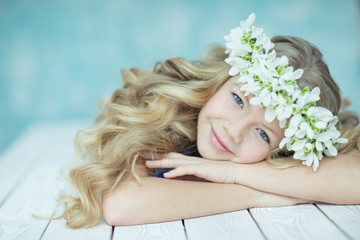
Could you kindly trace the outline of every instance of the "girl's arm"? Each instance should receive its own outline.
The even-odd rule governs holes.
[[[325,158],[320,162],[320,166],[315,173],[309,166],[299,165],[284,169],[276,169],[270,166],[266,162],[262,162],[255,164],[246,164],[239,165],[237,177],[238,183],[264,191],[295,197],[336,204],[360,204],[360,151],[354,150],[345,154],[339,154],[335,157]]]
[[[175,168],[164,176],[170,178],[186,175],[194,175],[214,182],[242,184],[259,190],[303,199],[338,204],[360,204],[360,152],[357,150],[353,150],[345,154],[339,154],[335,157],[330,158],[326,157],[321,161],[320,166],[315,173],[310,167],[299,165],[284,169],[276,169],[263,162],[252,164],[239,164],[227,161],[214,161],[203,159],[196,159],[184,156],[180,159],[179,154],[170,154],[168,158],[156,161],[148,161],[146,165],[150,167],[169,168]]]
[[[133,225],[184,219],[244,209],[251,207],[264,206],[288,206],[306,201],[297,199],[266,193],[236,184],[224,184],[163,179],[147,176],[144,174],[141,178],[141,186],[133,178],[129,178],[126,182],[121,183],[116,189],[105,196],[103,200],[103,212],[106,222],[110,225]]]

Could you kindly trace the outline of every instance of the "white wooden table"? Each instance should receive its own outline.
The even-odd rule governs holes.
[[[31,214],[37,214],[43,216],[56,216],[59,206],[55,200],[60,190],[65,186],[64,181],[59,175],[60,169],[72,160],[74,135],[77,130],[87,127],[86,122],[64,122],[33,125],[8,149],[0,156],[0,238],[5,240],[12,239],[98,239],[193,239],[293,239],[360,239],[360,205],[339,206],[323,204],[306,204],[289,207],[269,208],[258,208],[186,220],[162,223],[122,227],[113,227],[103,223],[93,228],[81,230],[73,230],[66,227],[64,220],[42,220],[33,218]]]

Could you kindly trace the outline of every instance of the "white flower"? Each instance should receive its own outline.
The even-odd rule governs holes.
[[[324,150],[324,146],[323,146],[322,142],[318,141],[315,142],[316,146],[316,150],[320,152],[322,152]]]
[[[292,143],[290,151],[291,150],[296,151],[304,148],[305,145],[307,141],[305,140],[300,140],[296,141],[293,145]]]
[[[340,133],[335,126],[338,120],[328,109],[316,106],[315,102],[320,99],[320,89],[317,87],[310,91],[308,87],[300,89],[296,82],[303,74],[303,69],[298,69],[294,71],[293,67],[288,64],[289,60],[286,56],[276,57],[276,53],[273,49],[274,45],[264,32],[262,28],[258,28],[253,25],[256,19],[255,14],[251,14],[246,21],[241,21],[240,26],[231,30],[229,35],[224,37],[226,41],[226,52],[230,56],[224,60],[231,66],[229,73],[231,76],[240,75],[236,80],[237,83],[243,83],[241,88],[245,96],[252,95],[249,102],[253,105],[266,106],[265,120],[270,122],[277,118],[281,128],[285,128],[285,136],[281,141],[279,145],[280,149],[286,146],[289,151],[294,151],[294,159],[302,160],[305,165],[312,166],[315,172],[319,166],[319,161],[325,156],[336,156],[338,144],[346,143],[348,139],[340,138]]]
[[[323,132],[315,136],[314,137],[315,140],[322,142],[328,141],[329,140],[333,137],[332,132],[328,131],[324,132]]]
[[[294,159],[305,160],[304,155],[305,157],[305,153],[304,149],[300,149],[294,153],[293,157]]]
[[[248,68],[249,66],[249,65],[246,60],[245,62],[244,60],[237,57],[231,57],[233,58],[229,58],[225,59],[225,62],[232,66],[232,67],[229,72],[230,75],[233,76],[237,75],[238,73],[242,72]]]
[[[300,129],[296,132],[295,137],[296,137],[300,139],[306,136],[308,136],[308,138],[312,139],[314,135],[314,132],[310,126],[309,123],[305,122],[301,122],[300,126],[299,127]]]
[[[317,87],[310,92],[303,93],[305,94],[303,95],[298,97],[297,108],[300,109],[304,107],[307,103],[318,101],[320,98],[320,89]]]
[[[250,75],[243,75],[239,76],[238,78],[236,78],[235,82],[240,83],[245,83],[251,81],[253,77]]]
[[[292,117],[289,123],[288,127],[285,131],[285,136],[288,138],[292,137],[298,130],[300,124],[302,120],[303,120],[301,115],[299,114],[297,114]]]
[[[319,158],[316,154],[313,158],[313,170],[316,171],[319,166],[319,161],[322,159],[320,158]]]
[[[336,139],[335,143],[338,143],[343,144],[348,142],[349,141],[345,138],[340,138]]]
[[[248,19],[244,20],[246,21],[241,21],[240,23],[241,29],[242,29],[246,32],[251,31],[249,30],[253,30],[251,28],[254,23],[256,19],[256,15],[253,13],[251,13],[248,18]]]
[[[272,122],[276,117],[276,112],[273,108],[269,107],[268,107],[265,112],[265,120],[268,122]]]
[[[291,116],[292,112],[292,107],[290,106],[287,106],[283,107],[279,107],[276,109],[277,117],[279,121],[288,119]]]
[[[282,147],[283,149],[283,147],[291,142],[291,139],[286,137],[282,139],[279,145],[280,150]]]
[[[333,119],[333,114],[328,109],[321,107],[310,107],[307,113],[307,115],[315,118],[319,120],[319,121],[328,122]]]
[[[260,99],[262,99],[262,102],[265,107],[269,106],[269,105],[271,101],[271,96],[270,92],[267,88],[263,88],[259,96]]]

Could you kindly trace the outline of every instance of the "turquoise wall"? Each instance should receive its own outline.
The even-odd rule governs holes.
[[[342,88],[344,96],[350,97],[353,102],[352,109],[360,113],[360,86],[359,71],[360,59],[359,2],[354,0],[335,0],[269,1],[261,0],[243,1],[237,0],[197,1],[163,0],[139,1],[54,0],[1,0],[0,6],[0,153],[31,124],[40,121],[59,121],[83,118],[92,118],[97,114],[96,104],[101,97],[110,96],[113,90],[121,86],[120,69],[134,67],[151,68],[156,61],[174,57],[183,57],[193,60],[197,60],[207,47],[217,43],[224,44],[223,36],[228,34],[229,30],[236,26],[252,12],[257,14],[257,25],[265,28],[268,35],[293,35],[302,37],[316,44],[322,51],[334,77]]]

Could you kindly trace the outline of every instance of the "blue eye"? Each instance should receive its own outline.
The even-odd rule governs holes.
[[[257,129],[257,130],[262,138],[269,144],[270,144],[270,139],[264,130],[260,129]]]
[[[236,103],[237,103],[242,109],[244,105],[242,100],[237,94],[233,93],[233,97]]]

